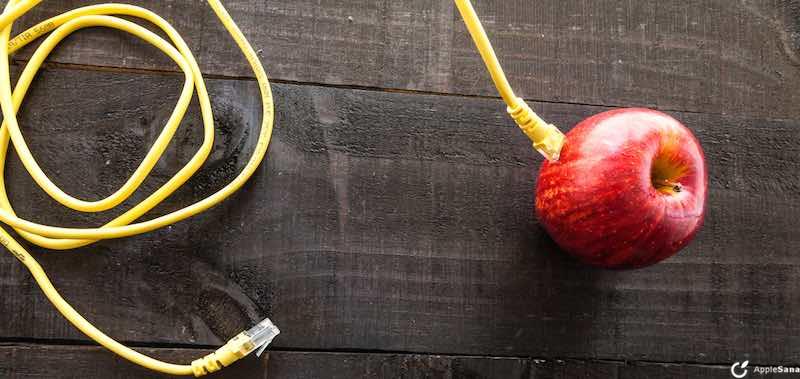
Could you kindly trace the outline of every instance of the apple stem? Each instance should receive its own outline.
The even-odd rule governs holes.
[[[663,192],[679,193],[683,191],[683,185],[679,182],[674,182],[666,179],[661,181],[657,185],[658,189]]]

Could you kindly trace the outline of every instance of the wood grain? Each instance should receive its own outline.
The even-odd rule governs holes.
[[[656,379],[721,378],[719,379],[731,378],[730,365],[671,364],[664,363],[640,362],[583,361],[579,360],[532,360],[530,379],[567,379],[590,378],[639,379],[641,378]],[[765,374],[760,376],[767,378],[779,378],[778,374]]]
[[[31,378],[74,379],[93,378],[121,379],[148,378],[152,379],[173,378],[173,376],[161,375],[132,364],[99,347],[81,346],[14,345],[13,345],[0,346],[0,377],[11,379]],[[267,378],[266,374],[268,359],[245,359],[218,373],[206,376],[207,379],[239,378]],[[210,350],[154,348],[137,348],[140,352],[172,362],[187,364],[193,360],[211,352]]]
[[[530,370],[528,359],[514,358],[505,358],[402,354],[339,353],[279,352],[271,352],[267,378],[294,379],[314,378],[345,379],[399,378],[409,379],[446,378],[480,379],[484,378],[527,379]]]
[[[315,378],[338,379],[371,379],[376,378],[429,379],[566,379],[599,378],[633,379],[646,378],[730,378],[729,367],[691,364],[630,363],[603,361],[559,360],[533,360],[526,358],[506,358],[405,354],[298,352],[272,351],[263,358],[249,357],[208,378],[311,379]],[[0,374],[5,378],[89,378],[100,377],[110,379],[135,378],[165,378],[132,365],[97,347],[80,346],[0,345]],[[190,360],[208,351],[189,349],[148,348],[139,350],[145,353],[176,361]],[[777,375],[762,375],[767,379],[781,377]]]
[[[277,126],[268,159],[244,190],[206,214],[148,235],[106,242],[72,252],[37,254],[65,297],[97,325],[124,342],[217,344],[270,315],[284,332],[275,342],[279,348],[326,350],[349,349],[427,353],[720,363],[746,359],[766,363],[800,362],[800,331],[795,321],[800,315],[800,257],[796,220],[800,210],[799,122],[689,113],[672,113],[695,131],[705,150],[711,175],[707,223],[692,246],[663,264],[637,271],[605,271],[586,268],[561,254],[532,216],[533,188],[539,160],[497,100],[276,84]],[[57,70],[46,70],[35,84],[21,116],[24,133],[45,171],[68,192],[94,199],[115,189],[130,173],[163,123],[181,84],[179,76]],[[210,80],[220,147],[200,175],[159,209],[160,213],[197,199],[230,180],[248,157],[258,119],[254,82],[238,80]],[[0,254],[0,337],[4,339],[84,339],[48,305],[24,270],[11,256]],[[12,202],[21,214],[40,221],[71,225],[100,222],[109,216],[76,216],[55,206],[27,177],[16,158],[11,158],[8,178]],[[188,158],[199,140],[197,112],[192,110],[181,133],[137,198],[145,195]],[[605,107],[537,103],[545,117],[566,126]]]
[[[758,116],[764,118],[797,118],[800,114],[800,48],[797,42],[799,2],[795,0],[690,0],[639,1],[481,0],[475,2],[514,86],[523,97],[545,101],[617,106],[645,106],[673,110]],[[224,2],[262,56],[271,75],[281,80],[462,94],[497,96],[451,0],[349,1],[330,2],[286,0],[269,1],[231,0]],[[152,1],[134,0],[129,3],[145,5],[175,24],[197,55],[203,69],[209,74],[239,76],[253,75],[210,10],[197,2],[187,7],[185,0]],[[55,53],[53,62],[165,70],[175,70],[175,65],[132,38],[104,30],[83,31]],[[45,2],[19,25],[26,25],[77,6],[101,2],[97,0],[62,0]]]

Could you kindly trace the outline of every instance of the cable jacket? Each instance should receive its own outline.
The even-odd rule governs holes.
[[[507,79],[489,39],[474,8],[469,0],[455,0],[457,7],[474,42],[499,93],[508,106],[513,106],[516,99],[516,97]]]
[[[531,141],[534,149],[551,161],[558,161],[566,137],[556,127],[542,120],[523,99],[515,95],[506,77],[488,37],[470,0],[455,0],[458,9],[472,38],[499,93],[507,106],[507,111],[521,129]]]
[[[242,186],[254,173],[265,156],[272,133],[274,114],[272,94],[267,76],[256,53],[219,0],[207,0],[210,6],[249,62],[259,86],[263,108],[258,140],[252,156],[241,172],[229,183],[212,195],[180,210],[143,222],[136,221],[177,190],[202,167],[213,147],[214,127],[211,103],[199,66],[185,42],[169,23],[151,11],[140,7],[122,4],[104,4],[82,7],[48,19],[10,39],[13,22],[38,4],[42,0],[10,0],[0,18],[0,104],[4,118],[0,133],[0,221],[12,227],[21,236],[33,244],[49,249],[64,250],[88,245],[99,240],[137,235],[170,225],[202,212],[224,200]],[[93,201],[81,200],[66,193],[50,180],[33,157],[20,130],[16,115],[33,79],[48,55],[64,38],[75,31],[89,27],[114,28],[134,35],[156,47],[172,59],[184,73],[185,82],[177,104],[164,128],[139,166],[119,189],[104,199]],[[166,150],[187,110],[195,91],[199,100],[203,124],[204,142],[186,165],[151,195],[121,215],[102,226],[94,228],[66,228],[39,224],[17,216],[8,198],[3,176],[9,145],[13,146],[24,166],[39,187],[60,204],[79,212],[100,212],[119,206],[137,190]],[[64,317],[90,338],[124,358],[149,369],[172,375],[193,375],[192,366],[166,363],[141,354],[108,337],[84,318],[60,296],[35,258],[4,229],[0,228],[0,242],[27,267],[46,296]],[[12,90],[9,68],[9,55],[47,33],[50,33],[36,50]],[[116,16],[129,16],[148,21],[162,30],[168,38],[169,42],[144,27]]]

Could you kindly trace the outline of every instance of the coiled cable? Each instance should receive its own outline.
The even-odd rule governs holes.
[[[178,33],[166,20],[144,8],[123,4],[102,4],[79,8],[48,19],[10,39],[12,23],[43,0],[9,0],[0,18],[0,102],[4,119],[0,133],[0,222],[12,227],[19,235],[35,245],[54,250],[66,250],[88,245],[99,240],[125,237],[144,233],[173,224],[204,211],[225,199],[244,185],[263,160],[271,138],[274,118],[273,100],[268,79],[256,53],[219,0],[207,0],[210,6],[236,43],[253,70],[260,89],[263,117],[256,146],[250,159],[241,172],[227,185],[208,197],[177,211],[146,221],[136,221],[186,183],[202,166],[213,148],[214,126],[211,104],[200,69],[191,51]],[[53,183],[41,169],[27,146],[17,120],[16,114],[32,82],[45,59],[60,41],[73,32],[86,27],[115,28],[138,37],[158,48],[173,60],[184,73],[185,82],[177,104],[164,128],[136,170],[120,188],[108,197],[95,201],[80,200],[66,193]],[[204,137],[202,145],[185,166],[147,198],[104,225],[96,228],[69,228],[45,225],[17,217],[8,198],[3,175],[10,141],[26,169],[37,184],[52,198],[70,209],[85,212],[100,212],[114,208],[126,200],[138,189],[165,151],[185,114],[195,91],[199,100],[203,124]],[[63,316],[86,335],[123,358],[147,368],[167,374],[200,376],[221,369],[253,351],[262,349],[280,331],[267,319],[254,328],[237,336],[216,352],[187,365],[166,363],[139,353],[110,338],[85,319],[60,296],[35,258],[4,229],[0,227],[0,242],[26,266],[44,293]],[[9,63],[11,53],[50,32],[25,66],[12,91]],[[139,25],[115,16],[130,16],[145,20],[160,28],[169,38],[169,42]]]

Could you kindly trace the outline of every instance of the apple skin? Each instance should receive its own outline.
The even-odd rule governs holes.
[[[674,255],[691,241],[703,223],[707,188],[707,172],[702,148],[692,132],[672,117],[658,111],[637,108],[611,110],[585,119],[568,133],[558,162],[545,161],[541,167],[536,190],[536,213],[542,225],[561,248],[586,263],[600,267],[622,269],[648,266]]]

